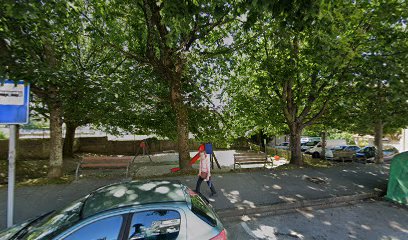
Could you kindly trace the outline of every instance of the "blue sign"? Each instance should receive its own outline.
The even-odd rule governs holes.
[[[205,146],[205,150],[207,154],[213,154],[213,147],[211,143],[206,143]]]
[[[0,124],[24,124],[28,123],[29,119],[29,85],[24,83],[24,81],[19,81],[17,82],[9,80],[1,81],[0,79]]]

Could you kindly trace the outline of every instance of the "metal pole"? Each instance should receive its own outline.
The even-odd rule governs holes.
[[[7,227],[11,227],[13,224],[14,202],[14,197],[15,179],[15,175],[16,153],[16,125],[10,125],[9,144],[9,157],[8,186],[8,192],[7,213]]]

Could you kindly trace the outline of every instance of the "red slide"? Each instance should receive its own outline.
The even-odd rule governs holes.
[[[198,153],[191,159],[190,164],[191,165],[192,165],[200,158],[200,154]]]
[[[198,150],[199,151],[191,160],[189,164],[190,166],[194,164],[200,157],[200,156],[199,152],[202,151],[206,150],[205,149],[205,145],[203,144],[201,145],[200,146]],[[178,167],[177,168],[173,168],[172,167],[171,172],[176,172],[180,170],[180,168]]]

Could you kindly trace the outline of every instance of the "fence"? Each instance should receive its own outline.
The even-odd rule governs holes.
[[[74,152],[79,153],[89,153],[105,155],[135,155],[139,150],[139,146],[142,140],[136,140],[118,141],[110,140],[106,137],[86,137],[76,138],[74,144]],[[18,159],[31,160],[48,159],[50,152],[50,139],[40,139],[19,139],[17,145]],[[148,151],[153,154],[172,150],[177,151],[177,142],[170,140],[147,139],[146,142],[148,146]],[[0,160],[6,160],[8,157],[8,140],[0,140]],[[196,151],[201,143],[190,139],[189,145],[190,151]],[[238,142],[231,146],[235,149],[248,149],[247,143],[242,143]]]

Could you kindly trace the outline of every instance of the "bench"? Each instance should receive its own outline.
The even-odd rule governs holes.
[[[240,153],[234,154],[234,171],[237,164],[240,167],[245,164],[264,164],[264,167],[266,167],[267,162],[268,164],[268,159],[266,154],[265,153],[257,152],[247,152],[243,153]]]
[[[76,175],[75,179],[78,180],[79,171],[82,167],[82,169],[88,168],[86,169],[126,169],[126,177],[128,177],[129,170],[130,166],[136,157],[132,156],[126,156],[122,157],[110,156],[86,156],[88,157],[83,157],[79,163],[78,164],[76,170]]]

